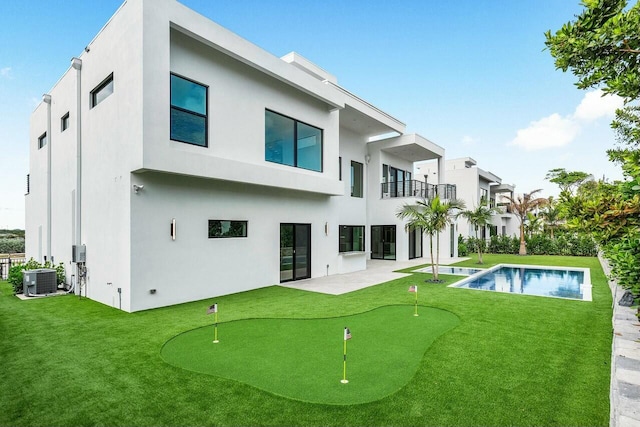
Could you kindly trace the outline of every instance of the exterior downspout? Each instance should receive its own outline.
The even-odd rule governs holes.
[[[81,120],[82,111],[81,104],[82,95],[81,88],[81,76],[82,60],[75,57],[72,60],[72,66],[76,71],[76,85],[77,89],[76,110],[76,153],[77,157],[76,168],[76,214],[75,235],[76,239],[75,244],[80,246],[82,241],[81,236],[81,199],[82,179],[81,175],[82,169],[82,160],[81,151],[82,143]]]
[[[52,98],[50,94],[43,94],[43,100],[47,105],[47,182],[47,243],[46,248],[45,261],[53,261],[51,253],[52,253],[52,245],[51,241],[52,235],[52,188],[52,143],[51,120],[51,108]]]

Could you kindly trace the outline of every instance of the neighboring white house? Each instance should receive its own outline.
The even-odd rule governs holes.
[[[69,282],[83,276],[83,293],[92,299],[130,312],[217,296],[285,282],[366,269],[367,258],[404,260],[422,256],[422,235],[407,233],[395,214],[402,205],[428,193],[425,184],[412,178],[413,162],[435,159],[444,178],[444,149],[417,135],[404,135],[406,125],[337,85],[337,78],[295,53],[279,59],[174,0],[129,0],[124,3],[35,109],[31,117],[29,186],[26,197],[26,256],[64,263]],[[455,230],[447,230],[451,238],[443,240],[442,253],[456,255]],[[442,194],[456,189],[439,182]]]
[[[509,235],[519,235],[519,219],[510,212],[509,203],[503,196],[507,195],[513,198],[515,186],[510,184],[503,184],[501,178],[491,172],[479,168],[476,161],[468,156],[463,158],[450,159],[445,161],[445,170],[447,182],[456,186],[456,192],[457,198],[465,202],[467,209],[472,210],[481,203],[494,207],[497,211],[492,218],[492,224],[493,230],[489,227],[478,230],[477,237],[488,239],[490,234]],[[439,177],[437,166],[431,162],[420,162],[415,164],[415,175],[423,178],[428,182],[437,181]],[[459,234],[465,237],[476,237],[476,232],[464,218],[459,218],[457,222]]]

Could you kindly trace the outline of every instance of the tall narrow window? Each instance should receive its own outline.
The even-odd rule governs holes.
[[[339,157],[339,180],[342,181],[342,157]]]
[[[38,149],[40,149],[47,145],[47,134],[45,131],[38,139]]]
[[[170,128],[170,138],[173,140],[196,145],[206,147],[208,143],[207,138],[207,108],[208,88],[205,86],[188,79],[172,74],[170,82],[171,87]]]
[[[113,93],[114,87],[113,74],[111,74],[102,82],[95,88],[91,92],[91,107],[92,109]]]
[[[322,172],[322,130],[307,124],[265,109],[265,161]]]
[[[351,196],[356,197],[363,198],[363,164],[355,161],[351,161]]]
[[[69,112],[66,113],[66,114],[61,117],[61,132],[64,132],[69,126]]]

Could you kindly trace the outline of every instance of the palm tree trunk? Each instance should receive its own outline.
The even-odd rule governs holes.
[[[476,242],[477,246],[478,256],[478,264],[482,264],[483,263],[482,256],[480,241],[480,239],[478,236],[478,226],[476,226],[475,229]]]
[[[527,255],[526,248],[525,239],[524,226],[524,222],[522,222],[520,226],[520,242],[519,255]]]
[[[434,262],[433,245],[433,234],[429,234],[430,240],[430,254],[431,258],[432,272],[434,280],[438,280],[438,270]]]
[[[436,267],[439,268],[439,249],[440,245],[439,244],[439,239],[440,233],[439,230],[436,234]]]

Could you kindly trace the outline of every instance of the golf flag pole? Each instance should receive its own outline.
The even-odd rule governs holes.
[[[417,285],[411,285],[409,289],[409,292],[411,292],[415,293],[415,302],[414,306],[415,306],[414,312],[414,316],[418,316],[418,289]]]
[[[218,336],[217,328],[218,324],[218,310],[217,303],[215,303],[208,308],[207,313],[208,314],[214,314],[214,338],[213,343],[219,343]]]
[[[344,327],[343,346],[343,378],[341,381],[341,383],[345,384],[349,382],[346,377],[346,371],[347,349],[347,340],[351,339],[351,335],[350,331],[348,327]]]

